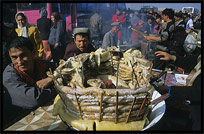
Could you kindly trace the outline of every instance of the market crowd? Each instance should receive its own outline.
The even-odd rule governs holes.
[[[177,105],[176,101],[183,102],[183,106],[187,107],[189,114],[184,117],[187,122],[183,129],[190,124],[189,130],[200,130],[201,124],[201,77],[201,73],[194,75],[190,71],[198,72],[201,68],[198,64],[201,59],[199,55],[201,54],[199,47],[195,49],[193,53],[189,54],[185,51],[184,45],[186,37],[194,32],[201,30],[201,14],[196,15],[190,13],[176,12],[168,8],[164,9],[161,13],[151,10],[146,13],[142,13],[134,11],[122,9],[116,9],[116,13],[112,15],[112,22],[108,31],[104,34],[102,33],[103,25],[103,17],[96,11],[90,19],[90,27],[76,28],[73,31],[73,39],[70,41],[67,40],[65,24],[61,16],[57,12],[53,12],[50,19],[47,17],[47,9],[43,8],[39,10],[41,18],[38,19],[36,26],[29,24],[26,14],[22,12],[18,13],[14,16],[16,24],[7,19],[3,18],[3,36],[2,40],[3,50],[3,65],[2,69],[3,77],[4,99],[4,118],[5,126],[11,122],[20,114],[32,111],[38,107],[46,104],[54,99],[57,93],[53,87],[52,79],[47,76],[46,72],[50,67],[53,71],[59,63],[60,59],[66,60],[70,57],[75,56],[81,53],[89,53],[96,50],[96,48],[101,47],[105,49],[111,46],[115,46],[122,49],[123,46],[128,47],[130,44],[141,51],[145,58],[148,59],[153,51],[153,68],[163,70],[172,65],[183,68],[184,72],[192,74],[194,79],[190,81],[189,85],[181,87],[177,86],[168,86],[154,87],[161,95],[171,91],[169,99],[169,108],[167,111],[173,108],[172,105]],[[103,42],[97,47],[91,44],[93,38],[100,38]],[[191,103],[186,104],[188,99]],[[169,116],[172,116],[169,111]]]

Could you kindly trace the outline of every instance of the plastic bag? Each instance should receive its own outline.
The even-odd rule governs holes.
[[[191,53],[196,49],[197,45],[196,44],[196,40],[192,34],[188,34],[184,42],[184,46],[183,44],[184,49],[187,53]]]

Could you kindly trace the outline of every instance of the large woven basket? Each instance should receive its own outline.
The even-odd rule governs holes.
[[[74,113],[82,119],[92,120],[107,121],[112,121],[116,123],[121,122],[129,122],[133,121],[142,120],[146,117],[149,111],[148,108],[151,98],[152,93],[152,89],[150,87],[148,88],[140,88],[136,90],[130,89],[99,89],[95,88],[89,89],[82,89],[78,87],[77,89],[73,89],[70,87],[60,87],[56,82],[55,87],[59,92],[59,94],[65,106],[67,111]],[[149,92],[146,91],[149,90]]]
[[[143,64],[143,60],[133,58],[134,56],[131,57],[132,52],[137,52],[135,51],[126,51],[123,57],[127,60],[127,62],[120,57],[116,55],[118,60],[113,60],[113,56],[111,51],[105,51],[99,48],[95,53],[79,55],[78,57],[75,57],[64,62],[57,68],[52,76],[54,77],[55,81],[55,87],[59,94],[67,110],[72,113],[84,120],[88,120],[111,121],[116,123],[125,122],[130,122],[139,120],[143,120],[147,115],[149,110],[149,106],[153,89],[152,90],[152,85],[148,84],[148,79],[144,76],[149,76],[148,74],[149,70],[144,65],[151,66],[145,61]],[[133,82],[135,86],[133,89],[127,88],[128,87],[125,83],[120,86],[120,84],[114,84],[119,86],[114,89],[99,88],[100,86],[85,87],[84,84],[86,81],[86,77],[89,81],[91,77],[96,79],[101,73],[105,73],[111,76],[116,74],[118,79],[122,78],[121,79],[129,83],[130,86]],[[133,67],[128,67],[128,63],[134,63],[130,65]],[[143,80],[143,84],[137,82],[140,80]],[[73,89],[72,82],[76,85]],[[140,69],[136,67],[140,65]],[[143,71],[146,75],[142,75]],[[120,80],[116,82],[120,83]]]

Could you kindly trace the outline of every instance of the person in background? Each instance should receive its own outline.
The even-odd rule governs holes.
[[[20,12],[16,14],[15,17],[18,27],[17,29],[16,27],[16,31],[18,35],[18,36],[22,36],[28,38],[32,41],[32,43],[34,46],[34,50],[35,54],[34,57],[37,57],[41,59],[43,56],[43,46],[42,39],[40,35],[39,31],[36,27],[29,24],[26,16],[23,12]]]
[[[117,47],[117,43],[115,42],[117,42],[115,36],[116,33],[118,29],[119,25],[119,23],[117,22],[113,23],[111,25],[111,30],[105,34],[103,40],[102,44],[102,48],[105,49],[108,47],[115,46]]]
[[[161,19],[162,19],[160,15],[158,14],[157,14],[154,27],[153,28],[153,33],[155,34],[159,34],[162,28],[161,27]]]
[[[117,22],[119,22],[119,25],[117,33],[117,46],[119,46],[121,42],[120,43],[122,32],[121,27],[122,29],[122,25],[125,21],[125,16],[123,15],[121,15],[120,9],[116,9],[116,14],[113,15],[112,19],[112,23]]]
[[[160,36],[145,36],[146,40],[149,40],[158,41],[160,45],[157,45],[157,49],[163,51],[169,51],[167,50],[171,49],[172,45],[172,38],[175,27],[174,22],[174,11],[171,9],[166,8],[166,9],[162,11],[162,16],[161,14],[163,21],[164,19],[164,26],[163,26],[161,31]],[[164,70],[167,64],[167,62],[166,61],[162,61],[161,62],[160,57],[155,56],[155,58],[153,62],[153,68],[157,69]]]
[[[124,22],[120,24],[122,24],[122,44],[127,44],[128,39],[126,38],[128,38],[127,34],[128,26],[128,21],[127,23],[128,19],[128,16],[126,14],[126,9],[123,9],[121,16],[121,17],[125,20],[121,22]]]
[[[144,23],[144,27],[141,29],[144,33],[148,35],[153,33],[154,22],[155,24],[153,16],[148,16],[147,22]]]
[[[57,12],[53,12],[51,15],[51,20],[52,22],[49,36],[48,41],[49,46],[50,44],[52,58],[55,63],[57,64],[59,63],[59,59],[63,59],[64,53],[64,51],[66,46],[65,35],[66,37],[65,30],[65,26],[63,21],[59,14]]]
[[[1,72],[3,72],[3,71],[8,64],[12,62],[11,61],[9,57],[9,55],[7,49],[8,44],[15,38],[18,36],[16,32],[13,24],[8,22],[4,22],[3,25],[3,33],[4,33],[2,37],[2,41],[3,51],[2,50],[3,54],[3,59],[2,57],[3,61],[3,67]]]
[[[193,26],[193,21],[191,16],[192,16],[189,12],[187,16],[186,30],[187,33],[190,33],[192,28],[193,28],[194,24]]]
[[[42,7],[40,10],[40,14],[41,18],[37,19],[37,26],[39,31],[42,38],[43,45],[44,49],[44,53],[43,58],[45,60],[51,60],[51,52],[50,47],[48,43],[48,40],[50,32],[51,24],[51,20],[47,18],[47,11],[45,7]]]
[[[173,35],[173,39],[175,42],[175,47],[174,49],[176,54],[182,56],[184,56],[186,54],[184,49],[183,46],[185,39],[187,35],[187,33],[185,31],[185,23],[182,18],[182,12],[178,12],[174,14],[175,24],[175,29]]]
[[[138,45],[139,43],[139,47],[141,42],[138,41],[145,40],[141,38],[144,38],[139,34],[133,30],[132,31],[130,39],[131,43],[136,44]],[[133,28],[137,30],[141,31],[141,30],[144,26],[144,21],[140,20],[139,20],[134,24]]]
[[[102,35],[103,21],[101,14],[100,16],[97,10],[91,17],[90,20],[90,24],[91,28],[90,26],[91,35],[92,37],[90,38],[97,36],[99,38],[101,38]]]
[[[89,53],[95,51],[95,49],[90,43],[90,30],[87,28],[75,28],[73,32],[74,36],[74,42],[67,45],[66,50],[64,56],[64,58],[62,59],[66,60],[70,57],[72,57],[78,55],[82,53]]]
[[[129,15],[130,16],[129,20],[130,24],[129,26],[133,27],[134,29],[135,27],[138,23],[137,23],[140,19],[136,14],[134,11],[131,11]],[[135,32],[134,32],[130,29],[128,29],[129,41],[129,43],[135,43],[133,42],[134,40],[134,36]]]
[[[21,37],[17,37],[11,41],[7,48],[12,62],[6,67],[3,73],[3,85],[5,89],[8,94],[5,96],[4,105],[5,111],[4,116],[4,121],[10,120],[13,123],[21,118],[30,112],[34,110],[40,106],[42,106],[52,101],[56,95],[56,91],[53,87],[52,78],[49,78],[46,73],[50,67],[53,71],[55,69],[55,65],[47,61],[43,61],[39,59],[34,58],[35,52],[32,43],[29,38]]]
[[[189,73],[189,74],[186,80],[186,86],[158,86],[160,87],[155,86],[155,89],[162,95],[166,93],[169,93],[170,95],[168,99],[166,99],[166,103],[167,107],[166,112],[164,118],[163,116],[164,123],[162,127],[166,130],[172,130],[172,128],[170,127],[175,127],[173,130],[177,129],[180,130],[192,130],[197,131],[201,130],[201,95],[202,97],[201,90],[201,54],[194,55],[188,56],[183,57],[183,56],[172,55],[168,53],[162,51],[158,51],[154,53],[157,55],[155,56],[163,56],[159,59],[162,60],[169,61],[173,64],[177,66],[181,67],[185,69],[185,73]],[[178,123],[181,122],[180,124]]]

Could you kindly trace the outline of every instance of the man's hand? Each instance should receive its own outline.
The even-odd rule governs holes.
[[[52,82],[52,78],[48,78],[50,77],[43,79],[36,82],[37,87],[43,89],[48,87]]]
[[[160,87],[153,86],[155,87],[155,91],[156,90],[162,95],[166,93],[168,93],[168,86],[158,86]]]
[[[167,52],[160,51],[156,51],[155,54],[157,56],[161,56],[160,60],[164,60],[167,61],[171,60],[175,61],[176,60],[176,56],[168,54]]]

